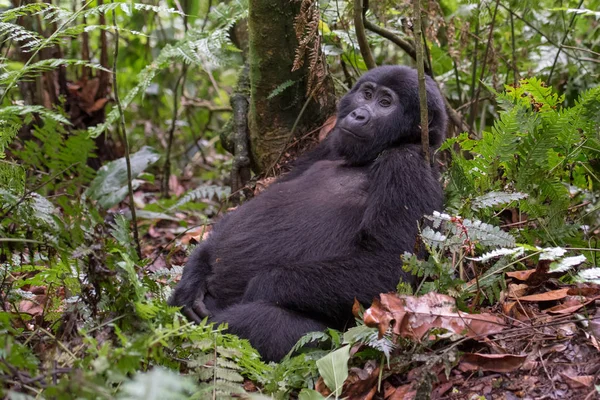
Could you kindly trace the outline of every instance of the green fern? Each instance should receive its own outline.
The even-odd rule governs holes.
[[[514,193],[500,192],[495,192],[493,191],[477,197],[473,200],[472,204],[472,208],[475,210],[492,207],[496,205],[509,203],[523,199],[527,198],[529,196],[527,194],[518,192]]]
[[[193,201],[201,199],[210,199],[215,197],[220,200],[224,200],[229,196],[230,192],[230,188],[213,185],[204,185],[192,190],[186,194],[178,201],[174,205],[169,208],[169,211],[177,210],[184,205]]]

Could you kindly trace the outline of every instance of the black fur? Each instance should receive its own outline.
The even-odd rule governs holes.
[[[184,270],[183,276],[169,303],[182,306],[184,314],[197,322],[209,315],[211,321],[228,322],[230,331],[250,340],[266,360],[280,360],[303,334],[328,327],[342,329],[352,319],[351,310],[354,298],[367,306],[379,293],[393,291],[400,279],[411,282],[413,278],[402,271],[400,257],[406,251],[413,252],[418,231],[417,225],[422,216],[442,208],[442,193],[436,168],[426,164],[421,152],[419,103],[416,71],[408,67],[388,66],[368,71],[340,102],[337,123],[327,139],[314,150],[298,160],[293,170],[260,195],[227,215],[215,225],[212,233],[194,252]],[[443,141],[446,125],[446,114],[441,96],[434,82],[427,78],[430,144],[434,150]]]

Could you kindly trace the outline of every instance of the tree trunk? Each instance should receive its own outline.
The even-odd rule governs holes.
[[[291,139],[290,134],[297,118],[302,114],[294,133],[306,132],[308,128],[314,127],[324,120],[328,113],[333,112],[332,107],[320,107],[315,100],[311,99],[304,111],[301,112],[307,101],[308,63],[292,73],[295,54],[298,44],[294,28],[294,19],[299,12],[301,3],[293,0],[250,0],[248,24],[249,34],[249,72],[251,88],[251,96],[248,122],[249,126],[250,152],[253,169],[257,172],[263,172],[277,162],[279,156]],[[295,83],[284,89],[280,94],[268,99],[274,90],[290,80]]]

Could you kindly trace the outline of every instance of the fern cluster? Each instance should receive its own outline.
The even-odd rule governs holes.
[[[563,99],[537,79],[530,78],[498,95],[498,100],[503,109],[491,130],[483,132],[481,139],[474,139],[465,134],[447,141],[442,148],[452,152],[453,160],[448,172],[448,186],[449,210],[460,215],[490,218],[490,213],[482,210],[482,200],[487,205],[515,203],[522,222],[520,234],[529,239],[556,245],[571,241],[579,226],[597,219],[597,212],[587,213],[597,207],[593,192],[598,190],[600,183],[600,169],[597,162],[600,149],[598,116],[589,110],[597,109],[600,104],[600,88],[595,88],[583,93],[573,107],[561,107]],[[473,157],[466,158],[452,149],[456,143]],[[578,206],[590,198],[593,202],[588,208]],[[477,197],[484,192],[486,197]],[[490,222],[499,222],[496,217]]]

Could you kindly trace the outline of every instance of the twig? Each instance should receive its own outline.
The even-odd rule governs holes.
[[[362,55],[366,65],[368,69],[372,69],[376,67],[376,64],[374,60],[368,44],[365,28],[364,19],[363,0],[354,0],[354,19],[356,35],[360,51]]]
[[[585,52],[587,52],[599,57],[600,57],[600,53],[599,53],[587,48],[578,47],[572,46],[564,45],[561,47],[580,51]]]
[[[364,18],[364,24],[365,28],[389,40],[395,44],[407,53],[411,58],[416,59],[416,51],[413,45],[409,42],[403,39],[389,30],[385,28],[379,26],[375,24]],[[427,71],[430,69],[427,65]]]
[[[163,169],[164,179],[163,177],[162,194],[164,197],[168,197],[169,193],[168,194],[170,176],[171,162],[171,153],[178,114],[178,101],[179,97],[178,93],[180,84],[184,79],[187,72],[187,65],[183,64],[182,71],[176,82],[173,92],[173,114],[170,128],[168,134],[167,147]]]
[[[569,26],[561,42],[553,62],[550,73],[548,77],[548,82],[550,82],[557,63],[560,54],[563,46],[570,33],[573,26],[578,13],[573,13]],[[580,0],[579,5],[578,3],[577,9],[579,9],[582,5],[584,0]]]
[[[117,75],[117,62],[119,50],[119,30],[117,29],[116,16],[116,10],[112,10],[112,21],[115,28],[115,41],[114,39],[115,44],[113,64],[113,91],[115,100],[120,116],[120,129],[117,128],[121,133],[125,154],[129,198],[132,217],[133,233],[137,256],[141,259],[141,251],[135,206],[132,182],[132,176],[130,156],[130,152],[127,135],[123,110],[118,94]],[[111,5],[115,1],[111,0]]]
[[[510,17],[511,31],[511,40],[512,54],[513,74],[513,84],[516,85],[518,81],[517,77],[518,71],[517,73],[516,62],[516,49],[515,40],[514,21],[513,14],[509,13]]]
[[[471,88],[470,99],[475,99],[476,75],[478,63],[478,57],[479,33],[479,18],[480,4],[479,2],[477,10],[475,31],[474,35],[475,41],[473,48],[473,58],[471,78]],[[475,101],[471,105],[471,109],[469,115],[468,125],[474,130],[475,106]]]
[[[478,99],[483,85],[483,81],[487,64],[488,56],[492,41],[495,24],[496,17],[499,5],[499,0],[496,0],[496,3],[491,23],[489,30],[488,38],[484,55],[482,63],[481,71],[476,93],[475,94],[471,110],[473,118],[476,113],[477,113]],[[482,128],[480,124],[480,128]]]
[[[185,107],[190,106],[200,108],[204,108],[212,112],[231,112],[232,110],[231,106],[227,105],[215,105],[208,100],[196,99],[191,99],[187,97],[183,96],[181,105]]]
[[[517,14],[508,7],[500,3],[500,7],[504,8],[506,10],[513,16],[520,20],[533,30],[542,37],[550,44],[557,48],[560,48],[560,46],[536,27],[521,16]],[[564,45],[562,51],[566,54],[577,61],[582,61],[578,57],[564,50]],[[580,63],[580,65],[584,65]]]
[[[282,148],[279,154],[271,165],[268,169],[266,169],[267,175],[270,171],[274,173],[274,169],[277,164],[287,149],[293,138],[297,127],[306,109],[312,98],[318,91],[322,85],[324,81],[321,81],[312,91],[309,96],[308,96],[293,125],[290,133],[285,144]]]
[[[417,67],[419,88],[420,114],[421,135],[422,149],[426,165],[430,166],[429,130],[428,129],[429,121],[427,103],[427,97],[425,79],[423,49],[421,38],[422,32],[421,9],[421,5],[420,0],[413,0],[413,5],[414,31]]]

